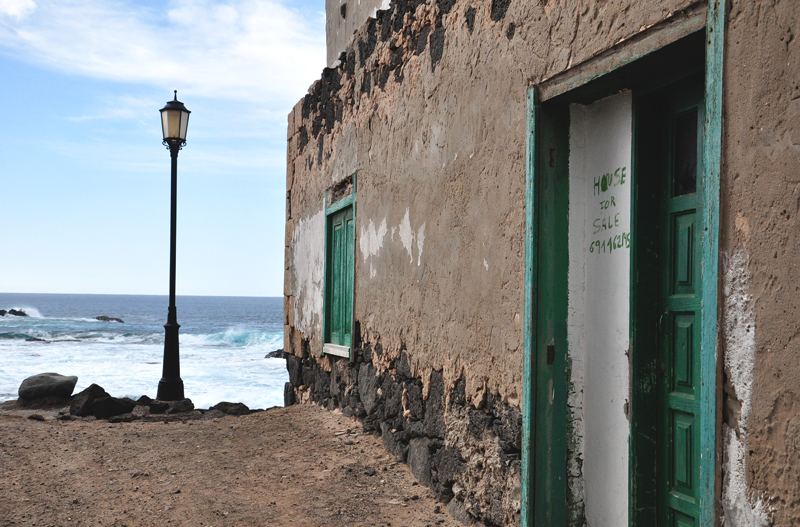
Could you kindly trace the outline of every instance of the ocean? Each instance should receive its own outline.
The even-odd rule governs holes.
[[[79,377],[74,394],[94,383],[100,385],[112,396],[137,398],[143,395],[155,398],[162,371],[164,332],[168,306],[168,296],[37,294],[18,294],[0,293],[0,310],[20,309],[30,316],[0,316],[0,402],[16,398],[20,383],[28,376],[44,372],[53,372]],[[283,347],[282,298],[177,296],[176,300],[177,318],[180,325],[180,363],[185,392],[197,408],[206,408],[222,401],[241,402],[253,409],[283,405],[283,387],[288,378],[284,359],[264,358],[267,353]],[[95,320],[99,316],[118,318],[124,323]]]

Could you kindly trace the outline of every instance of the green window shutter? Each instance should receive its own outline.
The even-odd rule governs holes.
[[[327,254],[325,314],[325,343],[352,347],[353,293],[354,257],[355,241],[353,205],[350,205],[328,215],[327,244],[328,249]]]

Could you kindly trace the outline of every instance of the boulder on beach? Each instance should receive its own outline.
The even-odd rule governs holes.
[[[209,410],[218,410],[226,414],[231,415],[245,415],[250,413],[249,407],[244,404],[240,402],[235,403],[227,402],[221,402],[211,407],[210,406]]]
[[[76,376],[66,376],[51,372],[47,372],[26,378],[21,384],[18,391],[20,399],[31,400],[46,397],[56,397],[67,398],[71,396],[78,379]]]
[[[136,402],[128,398],[119,398],[108,396],[110,397],[101,397],[94,400],[92,413],[99,419],[107,419],[116,416],[129,413],[133,410],[136,405]]]
[[[124,323],[123,319],[112,317],[110,317],[103,315],[102,316],[98,316],[94,318],[99,321],[111,322]]]
[[[103,388],[95,384],[91,384],[89,387],[74,396],[70,408],[70,414],[82,417],[94,415],[94,402],[98,399],[107,397],[111,397]]]

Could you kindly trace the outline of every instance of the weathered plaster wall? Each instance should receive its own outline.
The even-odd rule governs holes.
[[[616,1],[603,3],[568,1],[544,3],[451,1],[395,3],[361,28],[339,68],[326,71],[289,117],[289,155],[292,223],[319,213],[324,190],[356,170],[358,182],[356,221],[359,239],[356,271],[355,312],[364,340],[382,342],[388,358],[396,358],[406,348],[413,372],[424,379],[433,369],[442,369],[448,388],[464,373],[468,398],[477,404],[487,390],[499,394],[505,403],[520,406],[522,338],[521,322],[524,214],[525,87],[603,51],[695,2],[678,0],[644,4]],[[288,283],[286,295],[295,315],[310,311],[294,304],[310,302],[296,284]],[[312,354],[321,349],[318,332],[298,329],[313,327],[312,321],[296,320],[292,326],[310,340]]]
[[[374,18],[378,9],[388,9],[390,0],[326,0],[326,27],[327,61],[328,67],[333,67],[338,59],[339,55],[352,41],[354,33],[366,22],[369,17]]]
[[[629,333],[631,190],[632,94],[624,92],[587,105],[570,105],[569,209],[569,253],[568,343],[572,367],[570,404],[572,408],[574,441],[579,445],[573,452],[581,458],[570,463],[577,466],[582,460],[582,472],[569,483],[576,502],[584,501],[586,522],[595,527],[614,527],[628,524],[629,441],[628,402],[630,390]]]
[[[735,0],[728,3],[725,82],[724,166],[722,176],[722,245],[727,257],[723,272],[727,298],[723,300],[725,385],[724,427],[727,444],[723,493],[725,525],[764,525],[772,508],[774,525],[794,525],[800,523],[800,399],[800,345],[797,319],[800,314],[800,238],[800,91],[800,49],[797,35],[800,19],[797,1],[754,2]]]

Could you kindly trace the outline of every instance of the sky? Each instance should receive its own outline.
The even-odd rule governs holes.
[[[159,109],[178,91],[178,98],[191,112],[186,145],[178,156],[176,295],[282,296],[283,280],[287,116],[325,66],[324,0],[181,0],[159,1],[105,0],[0,0],[0,292],[41,293],[168,294],[169,282],[170,155],[162,143]]]

